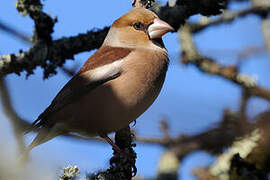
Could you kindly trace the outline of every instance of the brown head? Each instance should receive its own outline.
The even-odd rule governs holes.
[[[144,8],[133,8],[132,10],[115,21],[114,22],[104,42],[104,44],[112,46],[140,47],[153,45],[153,40],[159,39],[168,32],[173,31],[173,29],[170,25],[163,21],[159,19],[157,15],[153,12]]]

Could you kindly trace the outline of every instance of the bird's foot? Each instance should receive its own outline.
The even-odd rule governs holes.
[[[122,158],[122,157],[126,158],[129,162],[131,166],[132,170],[132,175],[135,176],[137,172],[137,169],[135,165],[136,154],[135,152],[129,153],[128,153],[123,150],[118,146],[107,136],[103,136],[103,137],[112,147],[114,151],[114,155],[110,160],[110,165],[112,166],[114,164],[118,164]],[[132,149],[131,147],[131,151],[133,151]]]

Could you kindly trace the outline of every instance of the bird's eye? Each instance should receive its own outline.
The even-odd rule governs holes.
[[[145,26],[143,26],[145,25],[139,22],[135,23],[134,22],[133,27],[137,30],[143,30]]]

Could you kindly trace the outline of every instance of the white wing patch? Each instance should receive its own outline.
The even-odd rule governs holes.
[[[121,66],[123,62],[123,59],[121,59],[109,64],[104,65],[93,70],[90,70],[84,73],[84,77],[85,76],[91,81],[97,81],[101,80],[106,79],[113,76],[117,74],[121,71]]]

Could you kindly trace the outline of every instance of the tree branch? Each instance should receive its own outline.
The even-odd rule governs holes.
[[[193,15],[198,14],[206,15],[207,16],[220,14],[225,7],[225,0],[206,0],[202,1],[192,0],[177,0],[174,6],[170,6],[168,3],[164,6],[159,8],[157,11],[157,13],[160,17],[162,19],[169,23],[175,30],[179,29],[181,25],[184,25],[186,19]]]
[[[147,9],[152,7],[152,4],[155,3],[155,0],[132,0],[132,6],[135,7],[140,7],[147,8]]]
[[[4,55],[0,56],[0,77],[10,73],[19,73],[25,70],[28,75],[33,74],[33,70],[38,66],[41,66],[44,70],[44,78],[48,78],[51,74],[56,74],[56,67],[60,66],[60,68],[67,59],[73,59],[74,55],[78,53],[95,49],[101,45],[109,29],[108,26],[101,30],[95,31],[90,31],[85,34],[80,34],[77,36],[66,38],[62,38],[58,40],[51,40],[51,34],[53,31],[53,26],[56,20],[51,18],[48,14],[42,12],[42,5],[39,0],[19,0],[17,4],[17,8],[20,13],[24,15],[29,15],[35,22],[35,32],[33,40],[34,46],[27,51],[14,54]],[[214,15],[221,13],[221,9],[224,7],[221,3],[225,0],[205,0],[204,2],[194,0],[190,1],[178,1],[174,7],[165,6],[160,8],[158,12],[159,16],[172,25],[177,30],[189,16],[199,13],[209,15]],[[133,2],[139,2],[138,0]]]
[[[0,56],[0,77],[10,73],[14,73],[19,74],[23,71],[27,71],[28,75],[33,74],[33,70],[38,66],[44,67],[44,78],[46,78],[50,75],[56,73],[55,69],[59,66],[62,66],[67,59],[74,59],[74,55],[81,52],[88,51],[95,49],[100,47],[109,29],[107,26],[103,29],[98,31],[90,31],[84,34],[80,34],[76,36],[67,38],[62,38],[58,40],[53,41],[49,47],[45,44],[37,44],[29,50],[25,52],[21,52],[15,55],[15,54]],[[49,59],[49,61],[46,60]]]
[[[205,73],[219,76],[228,80],[246,89],[251,95],[259,97],[266,99],[270,102],[270,91],[256,84],[256,80],[248,75],[240,74],[235,66],[222,66],[209,57],[201,56],[198,52],[192,38],[192,34],[190,26],[187,24],[179,30],[179,38],[181,41],[182,49],[182,62],[185,64],[191,64],[195,65],[198,69]]]
[[[247,133],[246,135],[236,139],[235,141],[229,149],[218,157],[215,163],[213,163],[210,167],[193,171],[196,176],[201,180],[217,180],[221,178],[227,180],[230,176],[233,180],[233,177],[238,176],[242,177],[246,175],[245,173],[253,173],[249,175],[253,175],[261,177],[257,179],[267,179],[267,174],[270,170],[269,167],[270,153],[269,149],[270,145],[269,141],[270,135],[269,130],[270,126],[269,119],[270,112],[269,110],[263,113],[262,113],[255,117],[253,121],[257,122],[251,129],[246,131]],[[232,159],[238,152],[242,158],[247,162],[253,164],[253,168],[256,172],[249,168],[249,172],[247,171],[241,171],[235,172],[235,168],[247,168],[244,166],[240,166],[236,167],[235,164],[232,164]]]

